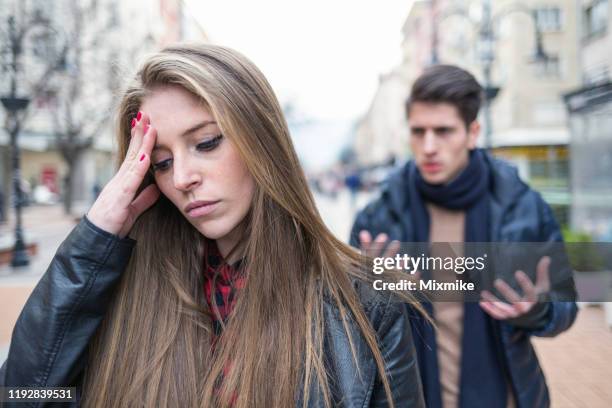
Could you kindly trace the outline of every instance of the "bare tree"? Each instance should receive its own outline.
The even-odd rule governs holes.
[[[63,202],[65,214],[71,214],[75,190],[75,178],[84,155],[94,144],[95,140],[108,125],[112,101],[112,84],[108,77],[113,74],[111,69],[113,62],[108,60],[109,56],[116,55],[111,37],[115,26],[112,13],[106,16],[101,16],[100,3],[95,0],[81,0],[69,2],[65,16],[69,26],[64,28],[68,31],[70,47],[67,59],[65,74],[58,79],[55,89],[55,108],[52,112],[56,147],[67,166],[67,172],[63,181]]]
[[[60,39],[49,40],[57,33],[51,23],[38,8],[32,7],[31,2],[23,1],[16,1],[9,4],[3,4],[0,15],[3,21],[0,37],[0,52],[2,59],[1,81],[3,97],[12,99],[20,98],[24,101],[37,100],[43,95],[48,84],[56,73],[62,69],[68,49],[68,44]],[[9,150],[4,148],[2,152],[4,169],[3,187],[8,199],[10,188],[9,175],[12,171],[16,172],[13,178],[17,186],[17,201],[21,198],[19,183],[19,159],[17,138],[33,110],[30,104],[26,102],[18,109],[7,109],[4,126],[11,137],[11,144],[13,151],[12,160],[9,160]],[[0,205],[4,207],[2,212],[6,213],[9,200],[5,199]],[[8,167],[9,162],[13,164],[14,168]],[[45,55],[40,55],[43,50]]]
[[[63,204],[66,215],[71,213],[76,189],[75,183],[79,168],[86,152],[92,148],[99,137],[110,130],[110,119],[115,97],[125,74],[121,64],[132,66],[136,56],[153,46],[151,33],[132,45],[121,42],[121,22],[119,21],[117,0],[76,0],[68,3],[65,20],[71,22],[64,29],[68,31],[69,47],[64,75],[56,78],[55,97],[55,108],[52,112],[56,146],[68,168],[63,185]]]

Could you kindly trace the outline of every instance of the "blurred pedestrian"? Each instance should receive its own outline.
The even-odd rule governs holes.
[[[361,175],[358,168],[350,171],[345,178],[345,184],[349,191],[350,195],[351,208],[355,209],[357,196],[362,186],[362,180]]]

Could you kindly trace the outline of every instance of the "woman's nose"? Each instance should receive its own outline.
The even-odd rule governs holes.
[[[201,175],[196,166],[191,165],[188,160],[176,160],[175,158],[173,165],[173,179],[175,188],[182,191],[188,191],[192,189],[196,186],[201,182]]]

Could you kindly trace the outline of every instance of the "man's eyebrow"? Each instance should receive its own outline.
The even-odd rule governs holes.
[[[184,137],[189,135],[207,126],[216,124],[217,122],[213,120],[206,120],[199,123],[198,123],[184,131],[181,135],[181,137]],[[162,145],[157,144],[153,147],[153,151],[162,147]]]

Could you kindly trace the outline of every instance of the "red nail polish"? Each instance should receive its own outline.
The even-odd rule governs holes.
[[[140,158],[141,163],[144,159],[145,157],[145,154],[142,154]]]
[[[136,118],[139,122],[140,121],[142,117],[142,112],[139,111]]]
[[[134,128],[136,124],[136,120],[134,117],[131,122],[131,128]]]

